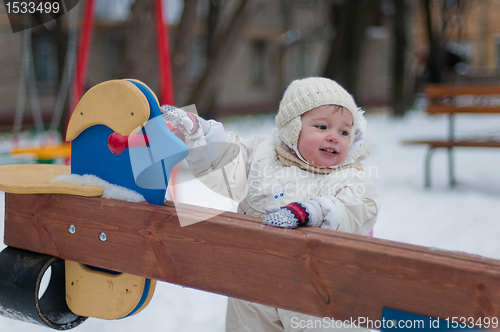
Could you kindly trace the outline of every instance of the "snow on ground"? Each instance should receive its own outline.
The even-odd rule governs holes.
[[[447,131],[447,118],[443,116],[430,117],[418,112],[412,112],[403,119],[396,120],[383,115],[369,115],[368,120],[372,136],[372,155],[364,162],[366,170],[376,183],[382,206],[375,229],[375,237],[436,248],[471,253],[493,258],[500,259],[500,181],[500,151],[496,149],[455,149],[455,171],[458,184],[453,190],[448,187],[447,158],[446,150],[435,152],[432,161],[432,188],[424,189],[424,162],[426,146],[404,146],[400,143],[406,139],[445,138]],[[226,297],[160,282],[150,305],[138,315],[118,321],[109,321],[90,319],[74,330],[78,331],[120,331],[124,332],[141,331],[209,331],[224,331]],[[214,194],[181,171],[177,188],[177,199],[183,202],[233,211],[235,207],[230,201]],[[500,136],[500,116],[467,116],[457,117],[456,130],[459,137],[481,134]],[[262,116],[257,118],[245,117],[229,119],[225,129],[237,132],[247,139],[254,134],[270,138],[273,131],[273,116]],[[0,317],[0,332],[9,331],[49,331],[45,328]],[[0,207],[2,211],[4,202],[2,193]],[[1,226],[0,235],[4,232]]]

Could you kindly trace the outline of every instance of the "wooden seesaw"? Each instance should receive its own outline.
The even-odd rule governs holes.
[[[72,166],[48,165],[12,165],[0,167],[0,188],[7,193],[20,193],[23,197],[41,193],[78,195],[86,197],[98,197],[103,195],[103,188],[98,186],[85,186],[68,182],[53,182],[57,176],[69,174],[84,175],[95,175],[107,182],[133,190],[143,196],[148,203],[163,205],[171,169],[188,154],[187,147],[169,131],[162,118],[157,98],[143,83],[133,80],[113,80],[98,85],[88,91],[77,105],[68,125],[66,140],[72,142],[71,154]],[[147,306],[154,292],[157,281],[74,261],[57,262],[54,257],[41,255],[37,251],[29,253],[19,251],[15,245],[5,249],[0,255],[0,266],[9,277],[0,279],[0,313],[11,317],[47,325],[56,329],[67,329],[78,325],[88,316],[106,319],[119,319],[138,313]],[[39,291],[41,278],[50,265],[52,269],[52,281],[42,297]],[[73,235],[78,228],[71,224],[67,231]],[[99,235],[101,242],[106,240],[106,234],[102,231]],[[82,252],[91,249],[81,247]]]
[[[2,186],[6,192],[5,213],[5,243],[8,247],[0,258],[3,272],[0,281],[0,310],[5,315],[47,325],[57,329],[66,329],[78,325],[85,319],[80,311],[97,304],[109,303],[94,290],[100,284],[86,275],[81,276],[91,281],[81,286],[92,296],[76,298],[83,293],[73,289],[80,279],[69,276],[68,265],[98,268],[108,270],[82,269],[77,271],[100,274],[107,281],[112,280],[112,271],[120,271],[122,275],[138,276],[144,279],[159,280],[317,316],[357,322],[365,326],[387,331],[410,319],[422,321],[421,330],[436,331],[472,326],[499,330],[498,319],[500,312],[500,261],[466,254],[444,251],[345,233],[305,227],[291,230],[262,226],[260,218],[227,212],[221,213],[205,208],[169,202],[154,205],[149,202],[133,203],[100,197],[99,193],[74,195],[67,192],[49,193],[42,191],[23,193]],[[38,278],[49,264],[53,266],[52,279],[44,296],[37,304]],[[17,304],[5,285],[18,292],[16,296],[31,299]],[[62,259],[66,264],[65,288],[59,272]],[[25,262],[33,256],[39,267],[30,270]],[[191,226],[181,227],[179,219],[194,221]],[[142,134],[147,135],[151,149],[155,142],[146,129]],[[46,301],[47,305],[42,305],[46,295],[57,294]],[[29,282],[21,277],[21,272],[30,277]],[[120,296],[125,299],[128,293],[122,289]],[[129,312],[120,317],[100,317],[108,319],[126,317]],[[127,310],[134,310],[138,304],[133,304]]]

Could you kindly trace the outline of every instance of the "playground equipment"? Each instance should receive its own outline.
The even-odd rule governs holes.
[[[150,302],[156,280],[168,282],[317,316],[352,322],[386,331],[417,320],[422,331],[437,331],[470,326],[499,330],[500,300],[500,261],[492,259],[376,239],[357,235],[306,227],[291,230],[262,226],[260,218],[227,212],[215,213],[210,209],[163,201],[168,180],[168,171],[188,153],[184,144],[168,131],[163,121],[157,121],[158,103],[149,89],[140,82],[131,80],[114,80],[95,86],[80,101],[70,121],[67,139],[73,140],[72,165],[21,165],[0,167],[0,190],[6,191],[5,214],[5,243],[8,247],[0,255],[0,311],[2,315],[63,330],[78,326],[88,316],[106,319],[123,318],[139,312]],[[110,182],[138,191],[148,201],[135,203],[100,197],[104,188],[51,181],[56,175],[94,173]],[[46,292],[40,297],[40,281],[47,268],[52,267],[52,276]],[[129,137],[128,147],[109,145],[109,139],[116,134]],[[182,218],[190,226],[182,227],[178,221]],[[116,286],[109,291],[109,282]]]
[[[20,165],[0,167],[0,190],[6,191],[4,243],[9,246],[0,253],[0,315],[61,330],[70,329],[84,322],[87,316],[105,319],[120,319],[138,313],[148,305],[158,280],[327,318],[332,318],[386,331],[396,328],[410,328],[405,323],[418,321],[421,330],[437,331],[470,326],[499,330],[500,300],[500,262],[496,260],[387,241],[362,236],[307,227],[290,230],[262,226],[260,218],[163,201],[170,171],[187,153],[185,146],[169,132],[159,115],[157,98],[143,83],[132,80],[117,80],[103,83],[89,90],[79,102],[69,123],[67,139],[72,140],[72,165]],[[134,203],[103,198],[103,187],[51,181],[56,177],[69,174],[94,174],[111,183],[131,189],[143,195],[147,202]],[[40,289],[42,277],[50,267],[51,280],[43,296]],[[191,226],[181,227],[180,219]]]
[[[169,131],[162,117],[156,97],[143,83],[133,80],[114,80],[99,84],[88,91],[79,102],[69,122],[66,139],[72,142],[72,166],[54,165],[7,165],[0,168],[1,188],[6,192],[26,194],[45,193],[59,193],[94,197],[103,195],[103,188],[94,186],[83,186],[65,182],[50,181],[57,176],[71,173],[77,175],[95,175],[104,180],[138,192],[151,204],[163,205],[170,173],[175,165],[187,156],[187,146]],[[157,281],[104,268],[68,260],[63,264],[53,257],[19,251],[8,247],[0,256],[0,265],[13,278],[3,278],[0,282],[0,312],[9,316],[45,324],[56,329],[65,329],[76,326],[88,316],[106,319],[123,318],[140,312],[150,302]],[[38,301],[40,282],[45,270],[52,265],[52,285]],[[115,136],[129,138],[119,150],[109,144]],[[105,235],[100,235],[100,241],[106,241]],[[77,232],[74,225],[68,232]],[[66,279],[66,287],[60,286]],[[18,274],[24,277],[17,280]]]
[[[62,159],[69,160],[71,149],[69,144],[58,144],[54,142],[54,138],[50,139],[53,142],[42,142],[41,146],[20,147],[17,143],[22,127],[25,108],[26,95],[29,94],[36,132],[39,134],[44,133],[45,129],[40,106],[35,75],[31,37],[31,29],[26,29],[23,33],[23,60],[22,62],[17,105],[12,132],[14,136],[13,145],[11,152],[13,156],[30,154],[37,160],[42,163],[50,163],[57,159]],[[61,82],[52,114],[52,118],[48,129],[51,136],[55,136],[61,121],[64,108],[73,76],[76,59],[76,52],[78,35],[76,25],[77,8],[68,13],[69,20],[68,43],[65,60],[65,65],[63,70]]]
[[[49,132],[56,132],[62,118],[63,110],[67,97],[71,95],[70,106],[70,113],[74,110],[85,91],[85,83],[92,42],[96,0],[88,0],[83,3],[81,32],[79,36],[76,26],[78,12],[77,7],[68,12],[69,22],[68,45],[61,82],[49,128]],[[27,93],[29,93],[36,131],[41,134],[45,129],[42,117],[35,80],[31,40],[31,29],[26,29],[23,33],[23,59],[19,87],[18,99],[13,129],[14,139],[21,132]],[[164,15],[162,0],[154,0],[157,43],[160,86],[160,98],[161,104],[174,105],[173,81],[171,68],[168,26]],[[71,148],[69,144],[43,144],[39,147],[18,147],[14,141],[14,146],[11,152],[14,155],[33,155],[39,162],[49,163],[57,159],[64,159],[68,161],[71,154]],[[71,85],[73,90],[71,94],[69,92]],[[10,163],[16,158],[11,158]]]

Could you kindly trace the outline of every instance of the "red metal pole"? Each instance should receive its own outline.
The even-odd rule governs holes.
[[[160,96],[159,100],[161,105],[167,104],[173,106],[175,103],[175,98],[173,86],[173,81],[171,63],[169,29],[167,18],[164,18],[163,13],[163,5],[162,0],[155,0],[155,12],[156,32],[158,64],[159,68],[160,90]],[[168,123],[167,125],[171,131],[173,127]]]
[[[77,62],[71,105],[68,118],[69,119],[77,104],[83,95],[88,65],[93,32],[94,18],[96,0],[87,0],[83,3],[85,4],[84,15],[82,25],[82,30],[78,47]]]
[[[165,105],[163,104],[175,105],[175,99],[173,85],[173,77],[171,65],[171,60],[170,43],[168,22],[166,18],[163,17],[163,5],[162,0],[155,0],[155,15],[156,27],[157,47],[160,81],[160,104]],[[178,171],[178,165],[172,171],[170,177],[170,183],[174,186]],[[176,194],[173,186],[170,187],[171,200],[176,201]],[[171,131],[173,129],[168,123],[167,125]]]
[[[175,103],[171,62],[169,30],[167,19],[163,15],[163,7],[162,0],[155,0],[155,13],[157,44],[157,49],[160,80],[160,103],[165,104],[174,105]]]

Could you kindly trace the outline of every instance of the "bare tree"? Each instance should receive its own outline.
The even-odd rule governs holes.
[[[406,67],[407,38],[406,33],[408,19],[407,15],[408,11],[406,0],[394,0],[393,31],[394,38],[393,47],[393,71],[392,94],[392,105],[394,117],[402,117],[405,113],[409,103],[406,92],[406,84],[407,80],[406,75],[407,72]]]
[[[185,0],[181,20],[176,30],[172,55],[172,60],[175,90],[178,104],[196,104],[198,112],[205,117],[213,104],[214,92],[217,86],[217,79],[241,33],[246,24],[256,11],[261,0],[240,0],[237,4],[232,16],[227,19],[228,24],[223,24],[221,16],[222,6],[233,6],[236,2],[209,1],[209,11],[205,25],[201,23],[198,13],[198,7],[200,3],[198,0]],[[132,10],[132,15],[127,27],[124,53],[124,57],[120,67],[120,76],[137,78],[145,83],[155,91],[158,89],[158,69],[156,55],[156,44],[154,23],[153,0],[135,1]],[[206,26],[205,33],[206,40],[205,59],[207,64],[197,82],[188,82],[188,66],[194,43],[200,32],[199,26]],[[212,117],[216,114],[208,114]]]
[[[199,1],[197,0],[185,0],[182,16],[178,26],[172,54],[172,61],[174,81],[174,87],[177,104],[184,104],[185,100],[185,88],[188,81],[187,73],[190,57],[197,34],[198,18],[197,12]]]
[[[421,3],[425,12],[426,28],[428,38],[429,50],[427,61],[427,81],[434,83],[444,82],[445,78],[444,75],[447,69],[450,69],[457,61],[453,59],[454,55],[446,51],[445,47],[451,35],[456,31],[459,37],[461,26],[456,22],[463,22],[465,13],[467,12],[467,6],[470,6],[473,2],[460,0],[451,1],[443,0],[422,0]]]
[[[334,1],[331,5],[331,21],[336,33],[332,43],[330,52],[324,72],[324,76],[334,79],[342,85],[356,97],[359,61],[362,43],[364,39],[366,28],[372,24],[380,11],[381,0],[348,0],[346,1]]]
[[[154,9],[153,0],[141,0],[134,2],[131,9],[132,15],[127,24],[125,38],[123,57],[119,66],[118,71],[119,76],[137,79],[143,82],[154,91],[159,91],[158,67],[155,28]]]
[[[190,95],[188,99],[188,104],[196,104],[199,114],[206,116],[210,108],[214,89],[217,85],[217,79],[233,47],[236,43],[243,29],[249,20],[254,14],[261,0],[241,0],[225,29],[216,30],[215,36],[211,37],[213,40],[207,49],[211,53],[207,60],[207,65],[201,77]],[[213,21],[210,25],[216,26]],[[214,12],[219,9],[213,8]],[[217,16],[216,12],[211,15]],[[214,114],[209,115],[214,117]]]

